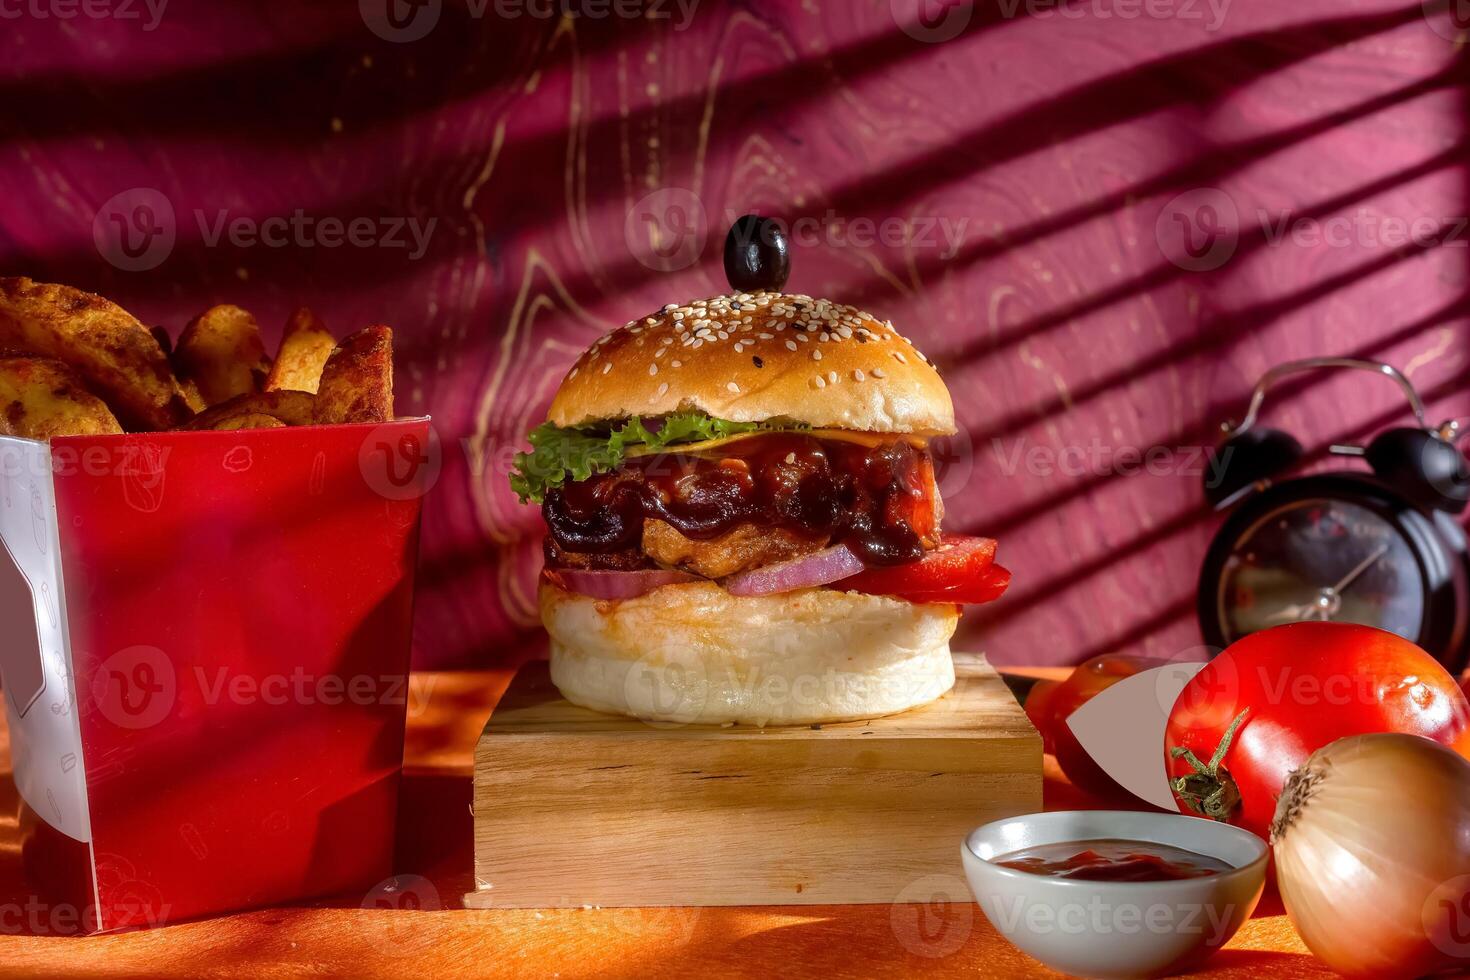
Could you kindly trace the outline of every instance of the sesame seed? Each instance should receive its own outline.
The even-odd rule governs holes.
[[[657,390],[658,396],[662,396],[666,394],[668,390],[669,386],[667,382],[662,382]]]
[[[813,360],[819,361],[822,359],[822,355],[821,351],[817,349],[814,349],[811,351]]]
[[[605,362],[602,369],[602,374],[607,375],[610,371],[612,367],[611,362]]]
[[[658,369],[656,363],[650,363],[648,370],[648,374],[651,376],[656,375]]]
[[[756,368],[763,368],[764,363],[761,357],[757,356],[753,356],[752,359],[753,363]]]
[[[852,373],[854,379],[860,382],[865,380],[865,373],[860,369],[855,369]]]
[[[886,375],[882,368],[873,368],[871,371],[872,376],[879,379],[885,378]]]
[[[831,337],[830,333],[824,331],[820,333],[819,339],[821,342],[825,342],[830,341]]]
[[[788,464],[794,464],[796,461],[796,457],[794,451],[787,454],[784,461]]]
[[[740,389],[737,383],[732,381],[726,384],[727,390],[733,393],[739,393]]]
[[[892,355],[895,359],[901,363],[907,363],[906,359],[902,353],[898,351],[893,351]]]
[[[832,383],[837,383],[838,379],[837,373],[834,371],[829,371],[827,375],[828,381]]]
[[[568,375],[568,378],[574,378],[578,375],[579,368],[573,367]]]
[[[797,340],[803,343],[807,343],[809,339],[808,335],[804,333],[799,333],[795,335]]]
[[[661,347],[654,352],[654,358],[660,358],[667,352],[668,348]]]
[[[787,349],[793,352],[797,350],[797,346],[795,342],[789,339],[784,343]]]
[[[703,345],[704,341],[701,339],[695,339],[692,344],[692,348],[697,349]]]
[[[826,385],[826,381],[819,375],[813,378],[813,382],[817,388],[824,388]]]
[[[682,367],[682,362],[678,360],[671,360],[671,367],[678,368]]]
[[[718,332],[718,336],[720,340],[728,340],[729,336],[727,332],[722,330]]]

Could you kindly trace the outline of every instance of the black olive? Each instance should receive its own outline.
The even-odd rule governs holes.
[[[786,235],[780,223],[772,219],[750,214],[738,218],[731,227],[724,244],[724,267],[730,286],[737,291],[781,291],[790,275],[790,260]]]

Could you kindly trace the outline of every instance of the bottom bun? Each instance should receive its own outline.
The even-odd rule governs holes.
[[[955,676],[948,643],[958,621],[958,607],[948,604],[915,604],[887,597],[818,588],[766,597],[735,597],[713,583],[671,584],[629,601],[605,601],[571,593],[543,580],[540,595],[541,616],[551,637],[551,678],[566,699],[583,707],[670,724],[794,725],[866,719],[906,710],[936,700],[953,686]]]

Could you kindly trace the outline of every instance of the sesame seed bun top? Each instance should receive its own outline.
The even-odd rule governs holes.
[[[650,417],[681,410],[701,410],[715,417],[746,423],[787,418],[817,427],[934,436],[955,432],[952,402],[946,386],[928,360],[888,323],[850,306],[797,294],[754,292],[722,296],[663,309],[605,335],[578,358],[553,399],[548,418],[554,425],[569,427],[638,415]]]

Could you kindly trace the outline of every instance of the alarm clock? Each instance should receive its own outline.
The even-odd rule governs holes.
[[[1458,424],[1427,425],[1422,401],[1408,378],[1388,364],[1345,358],[1313,358],[1280,365],[1267,372],[1254,387],[1243,421],[1225,424],[1205,475],[1205,496],[1215,509],[1227,513],[1205,556],[1198,588],[1198,616],[1206,644],[1218,650],[1253,632],[1285,623],[1312,620],[1352,622],[1387,629],[1424,647],[1454,673],[1465,666],[1470,605],[1466,595],[1470,571],[1465,532],[1456,518],[1470,499],[1470,473],[1457,444]],[[1332,445],[1328,451],[1335,456],[1358,457],[1368,468],[1306,474],[1295,473],[1304,455],[1302,444],[1287,432],[1256,425],[1267,391],[1285,376],[1324,368],[1368,371],[1396,381],[1419,425],[1385,430],[1364,445]]]

